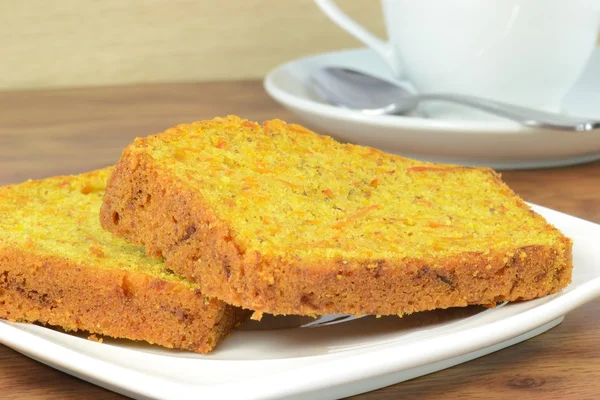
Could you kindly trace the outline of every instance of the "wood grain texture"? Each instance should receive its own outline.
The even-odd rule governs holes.
[[[284,62],[310,54],[360,46],[359,42],[336,26],[321,13],[311,0],[102,0],[61,0],[48,6],[46,0],[0,1],[0,89],[64,87],[152,82],[183,82],[222,79],[241,79],[262,77],[267,71]],[[371,0],[339,0],[340,5],[354,18],[377,34],[385,35],[379,4]]]
[[[293,115],[276,104],[264,93],[260,81],[238,82],[158,85],[0,93],[0,184],[20,182],[28,178],[40,178],[56,174],[81,172],[109,164],[117,160],[123,147],[135,137],[158,132],[177,123],[234,113],[257,121],[277,117],[293,122],[301,122]],[[511,399],[596,399],[600,395],[600,301],[596,300],[568,314],[562,324],[548,332],[522,343],[470,362],[430,375],[355,397],[359,399],[414,398],[425,399],[460,399],[464,398]],[[540,170],[503,172],[504,180],[527,200],[600,223],[600,162],[578,166]],[[29,359],[4,346],[0,346],[0,386],[3,399],[116,399],[122,397]]]

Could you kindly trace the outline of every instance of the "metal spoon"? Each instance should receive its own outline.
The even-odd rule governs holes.
[[[358,71],[339,67],[326,67],[314,70],[311,79],[314,89],[318,95],[331,104],[359,111],[369,115],[400,115],[405,114],[417,108],[420,103],[426,101],[443,101],[455,103],[467,106],[518,122],[524,126],[573,131],[589,131],[600,128],[600,121],[589,119],[573,117],[532,109],[468,95],[438,93],[418,94],[413,94],[393,83]]]

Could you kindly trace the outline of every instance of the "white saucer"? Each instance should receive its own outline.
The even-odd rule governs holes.
[[[562,132],[522,127],[512,121],[494,120],[463,120],[431,119],[403,116],[371,116],[325,104],[308,89],[307,81],[311,70],[324,65],[350,66],[389,79],[393,79],[382,61],[369,49],[357,49],[312,56],[287,63],[270,72],[265,79],[265,89],[274,99],[303,118],[309,126],[322,133],[331,135],[339,140],[376,147],[386,151],[422,160],[471,165],[483,165],[498,169],[519,169],[570,165],[600,159],[600,131],[590,132]],[[564,112],[574,115],[600,118],[600,49],[596,49],[582,77],[563,101]]]

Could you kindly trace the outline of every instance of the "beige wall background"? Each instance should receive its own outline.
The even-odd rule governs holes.
[[[17,0],[0,0],[0,90],[128,84],[136,83],[243,79],[259,78],[279,64],[306,55],[352,47],[357,47],[361,44],[332,23],[317,8],[311,0]],[[379,3],[375,0],[338,0],[338,4],[353,18],[378,35],[385,36]]]
[[[137,83],[259,78],[278,64],[306,55],[361,45],[329,21],[310,0],[22,0],[0,0],[0,90],[125,84]],[[385,34],[378,1],[373,0],[338,0],[339,4],[356,20],[381,36]]]

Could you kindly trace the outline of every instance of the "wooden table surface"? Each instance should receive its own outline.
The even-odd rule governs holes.
[[[279,106],[265,94],[259,81],[243,82],[155,85],[43,91],[0,92],[0,184],[15,183],[31,178],[41,178],[56,174],[79,173],[116,162],[123,147],[135,137],[155,133],[175,124],[233,113],[256,121],[278,117],[293,123],[302,121]],[[522,398],[535,399],[592,399],[600,396],[600,298],[568,314],[562,324],[546,333],[522,343],[456,367],[356,397],[368,399],[391,398],[451,399],[484,396],[488,399]],[[553,169],[503,172],[506,182],[526,200],[589,220],[600,223],[600,161],[584,165]],[[4,399],[115,399],[121,396],[53,369],[0,345],[0,397]]]

